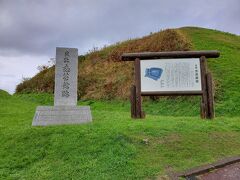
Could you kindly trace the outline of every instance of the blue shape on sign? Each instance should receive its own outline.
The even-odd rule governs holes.
[[[150,68],[146,68],[145,73],[145,77],[151,78],[152,79],[156,81],[159,79],[160,79],[161,75],[162,75],[163,69],[154,67]]]

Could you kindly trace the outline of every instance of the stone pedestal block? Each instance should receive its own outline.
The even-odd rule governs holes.
[[[89,106],[38,106],[32,123],[32,126],[41,126],[69,124],[77,124],[91,122],[92,118],[90,108]]]

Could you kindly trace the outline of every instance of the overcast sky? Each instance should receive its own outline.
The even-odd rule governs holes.
[[[142,0],[0,0],[0,88],[12,93],[14,92],[16,84],[20,82],[23,77],[31,77],[38,72],[37,65],[47,64],[50,58],[55,56],[55,49],[57,46],[70,47],[75,47],[79,49],[79,53],[83,54],[94,47],[100,47],[131,38],[138,37],[167,28],[187,26],[198,26],[222,30],[236,34],[240,34],[240,0]]]

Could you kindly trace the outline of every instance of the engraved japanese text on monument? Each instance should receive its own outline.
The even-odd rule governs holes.
[[[78,60],[78,54],[77,49],[73,48],[57,48],[56,54],[56,58],[55,79],[55,93],[54,91],[55,96],[54,101],[55,99],[54,105],[59,106],[69,105],[74,106],[77,104],[77,90]]]
[[[70,85],[69,80],[69,74],[71,70],[70,67],[70,63],[69,56],[70,58],[69,52],[67,49],[64,54],[64,66],[62,68],[63,72],[63,76],[62,80],[63,78],[62,93],[62,97],[69,97],[70,95],[69,89]]]

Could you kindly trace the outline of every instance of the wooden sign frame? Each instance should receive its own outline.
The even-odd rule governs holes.
[[[145,114],[142,108],[142,96],[201,96],[200,111],[201,118],[206,119],[212,119],[215,117],[214,106],[214,97],[213,82],[212,75],[207,69],[207,58],[216,58],[220,56],[220,51],[183,51],[161,52],[154,52],[132,53],[125,53],[121,56],[122,61],[134,61],[135,77],[135,82],[133,86],[132,84],[131,91],[130,99],[131,105],[131,117],[136,119],[137,118],[145,118]],[[153,92],[141,92],[141,71],[140,62],[141,60],[164,59],[170,59],[170,58],[174,59],[181,58],[199,58],[200,60],[201,83],[202,87],[202,91],[175,91]]]

